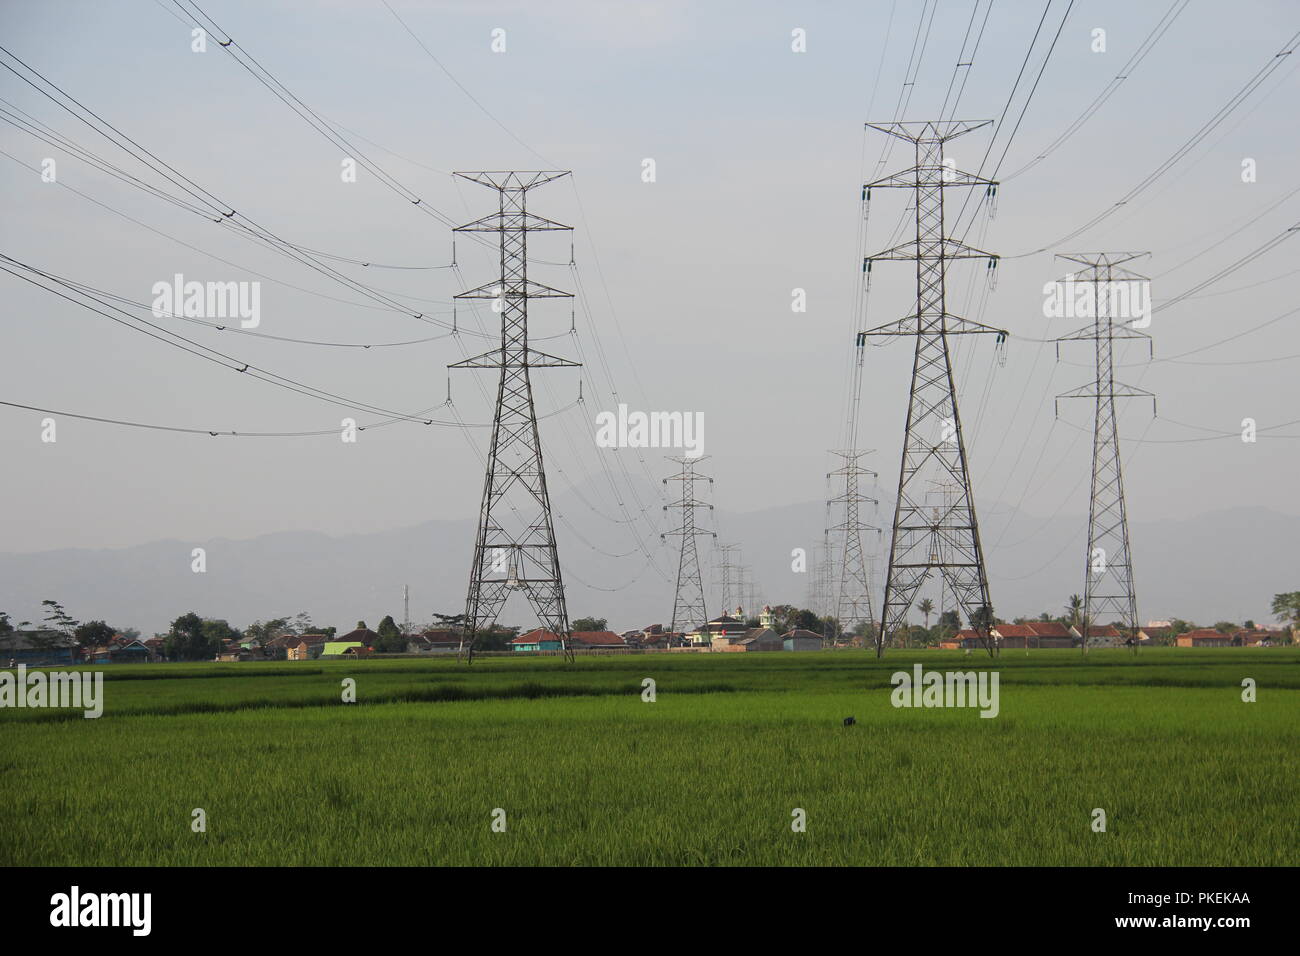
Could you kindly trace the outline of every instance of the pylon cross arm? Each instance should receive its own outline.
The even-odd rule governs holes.
[[[471,222],[454,228],[453,232],[476,232],[533,231],[573,231],[572,226],[556,222],[528,212],[498,211],[487,215]]]
[[[915,188],[919,185],[927,187],[992,186],[1000,185],[997,181],[946,166],[932,164],[915,166],[892,174],[875,181],[864,184],[864,189],[885,188]]]

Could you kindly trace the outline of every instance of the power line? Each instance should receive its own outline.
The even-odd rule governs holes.
[[[0,64],[39,93],[162,177],[208,208],[210,213],[196,207],[188,210],[236,231],[254,241],[260,241],[273,249],[373,300],[385,303],[397,311],[416,319],[449,328],[455,326],[434,320],[342,273],[262,226],[178,171],[65,91],[1,45],[0,51],[7,55],[49,88],[44,88],[6,63]],[[60,97],[75,105],[76,109],[63,102]],[[147,191],[156,192],[157,187],[146,187]]]
[[[213,437],[262,438],[281,438],[339,436],[341,430],[337,427],[309,430],[271,431],[256,431],[176,426],[98,416],[0,400],[0,405],[22,410],[92,422],[157,431],[202,435]],[[380,428],[399,423],[415,423],[417,419],[395,417],[356,425],[357,432]],[[455,427],[463,430],[473,428],[489,428],[491,423],[467,423],[459,420],[453,421],[430,420],[417,422],[421,424]],[[578,405],[577,401],[539,416],[539,420],[556,416]],[[448,405],[444,404],[423,409],[422,413],[433,412]]]
[[[1298,31],[1290,37],[1279,51],[1262,67],[1208,120],[1186,141],[1175,150],[1171,155],[1117,201],[1077,229],[1037,249],[1007,258],[1020,258],[1042,252],[1069,242],[1096,226],[1131,201],[1165,174],[1214,130],[1254,92],[1284,61],[1294,51],[1295,45],[1300,36]]]
[[[0,258],[33,275],[39,276],[126,317],[122,319],[47,286],[23,273],[2,265],[0,269],[26,282],[134,331],[205,360],[267,383],[337,406],[407,419],[420,420],[417,416],[359,402],[278,374],[200,344],[191,339],[134,316],[61,278],[1,253]]]
[[[398,313],[410,317],[409,309],[397,309],[384,305],[377,305],[349,300],[294,284],[212,253],[144,222],[60,180],[56,180],[54,184],[70,191],[81,198],[117,216],[161,237],[200,254],[246,273],[287,288],[323,299],[347,305],[354,308]],[[6,151],[0,149],[0,153],[24,169],[39,174],[40,170],[28,165]],[[452,310],[437,312],[425,312],[425,316],[442,315],[454,315]],[[448,326],[444,323],[438,323],[450,329],[453,335],[457,330],[454,325]],[[417,341],[429,341],[434,339],[426,339]]]
[[[1100,110],[1151,51],[1187,6],[1191,0],[1175,0],[1120,70],[1077,118],[1068,125],[1041,153],[1028,163],[1003,178],[1003,183],[1016,178],[1048,157],[1066,142]]]

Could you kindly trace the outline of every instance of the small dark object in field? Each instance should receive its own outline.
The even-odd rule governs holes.
[[[851,716],[844,718],[843,723],[844,726],[850,726],[855,725],[856,721],[854,717]]]

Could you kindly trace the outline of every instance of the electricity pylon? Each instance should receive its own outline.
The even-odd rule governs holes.
[[[467,636],[470,663],[479,632],[492,626],[510,594],[523,591],[538,617],[540,626],[558,634],[566,657],[573,657],[568,642],[570,631],[529,370],[540,367],[574,367],[580,364],[535,350],[528,342],[528,302],[535,298],[573,297],[528,278],[528,233],[544,231],[569,231],[573,228],[527,212],[527,191],[567,175],[568,171],[479,171],[454,174],[498,191],[499,211],[457,228],[456,232],[496,233],[499,237],[500,278],[457,295],[455,299],[489,299],[501,317],[500,346],[480,355],[451,364],[450,368],[492,368],[501,370],[475,546],[468,589],[462,650]]]
[[[742,621],[748,616],[756,616],[755,601],[755,586],[752,577],[752,568],[747,565],[743,565],[738,568],[738,594],[739,616]]]
[[[908,610],[931,571],[937,569],[991,655],[993,614],[959,415],[948,340],[952,335],[994,333],[1004,342],[1007,332],[947,313],[945,298],[946,268],[955,259],[987,259],[992,270],[998,258],[945,235],[944,189],[982,185],[992,189],[997,183],[944,164],[944,143],[990,122],[944,121],[872,124],[868,127],[910,142],[915,148],[915,166],[864,185],[863,200],[869,202],[871,188],[894,187],[913,190],[916,232],[912,240],[864,259],[863,270],[869,276],[873,261],[899,260],[916,262],[916,312],[899,320],[858,334],[860,344],[865,336],[910,336],[915,338],[914,362],[886,584],[876,653],[882,655],[887,638],[904,624]],[[934,478],[954,480],[962,489],[951,507],[933,519],[924,501],[926,482]]]
[[[872,450],[849,450],[831,451],[845,462],[842,467],[828,474],[828,478],[843,478],[845,491],[841,494],[829,500],[830,505],[842,504],[844,508],[844,521],[826,530],[840,533],[842,546],[839,574],[834,603],[836,620],[839,634],[851,633],[864,620],[869,627],[874,623],[867,571],[861,540],[862,531],[880,531],[877,527],[863,523],[859,517],[861,503],[879,504],[877,500],[859,492],[859,479],[863,474],[878,478],[877,473],[861,466],[858,461]]]
[[[733,572],[737,571],[739,566],[733,559],[733,554],[739,550],[739,545],[733,543],[718,545],[717,549],[720,554],[719,574],[720,578],[721,604],[721,614],[730,614],[735,608],[732,602],[733,595],[733,585],[738,585],[738,579],[733,577]]]
[[[695,510],[701,508],[712,510],[713,506],[695,498],[694,486],[695,480],[706,480],[712,484],[713,478],[696,474],[694,469],[704,458],[669,457],[669,460],[680,464],[682,471],[663,480],[665,485],[670,481],[681,481],[681,498],[664,506],[664,512],[675,509],[682,511],[681,525],[661,535],[661,539],[671,536],[681,536],[681,548],[671,628],[673,632],[687,633],[689,627],[702,628],[708,621],[696,537],[703,535],[717,536],[713,532],[695,529]],[[679,623],[688,626],[679,629]]]
[[[1086,655],[1089,634],[1102,614],[1118,617],[1136,649],[1137,633],[1137,612],[1115,405],[1115,398],[1150,397],[1155,408],[1154,393],[1115,381],[1113,361],[1114,339],[1151,339],[1129,320],[1147,321],[1150,305],[1148,296],[1141,315],[1116,315],[1126,311],[1132,313],[1132,296],[1147,288],[1148,279],[1121,266],[1148,253],[1061,254],[1057,257],[1086,267],[1082,273],[1069,275],[1060,285],[1070,290],[1063,294],[1092,308],[1093,323],[1056,340],[1058,356],[1060,342],[1093,341],[1095,353],[1095,382],[1056,396],[1057,412],[1061,398],[1094,398],[1095,406],[1091,486],[1081,648]],[[1082,297],[1074,296],[1073,284],[1081,285]]]
[[[826,604],[823,582],[827,561],[827,553],[828,547],[826,534],[824,531],[824,538],[814,546],[812,557],[807,570],[809,581],[807,586],[805,600],[807,607],[822,617],[826,617],[829,613]]]

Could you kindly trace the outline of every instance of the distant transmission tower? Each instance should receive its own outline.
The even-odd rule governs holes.
[[[817,547],[820,554],[817,588],[819,603],[815,609],[821,616],[829,618],[834,616],[834,600],[836,575],[834,570],[835,564],[836,549],[831,536],[831,526],[833,519],[831,515],[831,501],[828,495],[822,543]]]
[[[820,616],[825,616],[826,612],[822,590],[822,578],[826,561],[826,544],[819,542],[813,547],[813,554],[807,572],[809,581],[806,590],[805,600],[806,606]]]
[[[736,595],[739,583],[738,578],[734,576],[739,567],[733,556],[739,549],[739,545],[732,543],[717,546],[721,556],[719,568],[722,610],[722,614],[730,614],[736,609],[733,600]]]
[[[533,298],[573,296],[527,278],[529,232],[572,230],[526,211],[527,191],[567,175],[568,171],[479,171],[454,174],[498,191],[499,211],[457,228],[457,232],[495,233],[499,236],[500,278],[457,295],[457,299],[490,299],[501,317],[500,347],[453,364],[449,368],[495,368],[501,371],[467,599],[462,649],[468,636],[468,657],[471,662],[479,631],[491,628],[510,594],[523,591],[538,617],[540,626],[558,634],[567,657],[570,632],[529,370],[540,367],[572,367],[580,364],[532,349],[528,341],[528,302]]]
[[[738,592],[739,617],[742,621],[747,617],[751,617],[755,615],[754,604],[754,584],[752,578],[752,570],[747,564],[738,568],[739,579]]]
[[[858,461],[872,450],[839,450],[831,453],[844,460],[844,466],[828,474],[828,478],[844,478],[844,490],[842,494],[830,500],[830,504],[843,504],[845,521],[828,529],[840,533],[842,546],[839,576],[835,592],[834,613],[840,634],[850,633],[862,622],[873,625],[873,617],[866,562],[861,541],[863,531],[880,531],[877,527],[863,523],[859,517],[861,503],[879,504],[877,500],[860,493],[859,480],[862,475],[877,477],[877,473],[861,466]]]
[[[860,345],[863,336],[910,336],[915,338],[914,362],[880,632],[877,638],[877,655],[882,655],[886,640],[904,624],[908,611],[931,570],[937,569],[991,655],[993,615],[959,415],[948,338],[958,334],[996,333],[1001,343],[1007,332],[947,313],[945,287],[947,264],[954,259],[987,259],[992,270],[998,258],[945,235],[944,192],[946,187],[996,186],[995,182],[944,165],[944,143],[989,122],[944,121],[866,124],[872,128],[915,144],[915,166],[864,186],[863,200],[869,202],[871,188],[896,187],[913,190],[915,239],[867,258],[863,267],[869,279],[872,261],[902,260],[916,262],[916,312],[899,320],[858,334]],[[954,480],[963,489],[950,508],[933,520],[924,504],[925,482],[935,477]]]
[[[681,481],[681,498],[664,506],[664,512],[673,509],[682,511],[681,523],[677,528],[661,535],[661,539],[671,536],[681,536],[681,548],[671,631],[685,633],[704,626],[708,621],[696,537],[703,535],[717,536],[712,532],[697,529],[695,523],[695,510],[701,508],[712,510],[713,506],[694,497],[694,483],[698,480],[714,481],[709,477],[696,474],[694,469],[704,458],[669,457],[681,466],[681,472],[663,480],[665,485],[670,481]]]
[[[1086,655],[1089,632],[1103,614],[1118,619],[1136,648],[1137,613],[1115,405],[1116,397],[1150,397],[1155,408],[1155,394],[1114,380],[1113,347],[1114,339],[1151,339],[1115,312],[1131,311],[1116,305],[1131,302],[1136,285],[1148,283],[1147,278],[1120,267],[1147,253],[1064,254],[1057,257],[1086,267],[1083,273],[1071,275],[1062,285],[1090,285],[1082,301],[1092,303],[1093,323],[1056,340],[1059,357],[1059,342],[1093,341],[1095,352],[1095,382],[1057,396],[1057,410],[1061,398],[1094,398],[1095,406],[1091,488],[1081,647]]]

